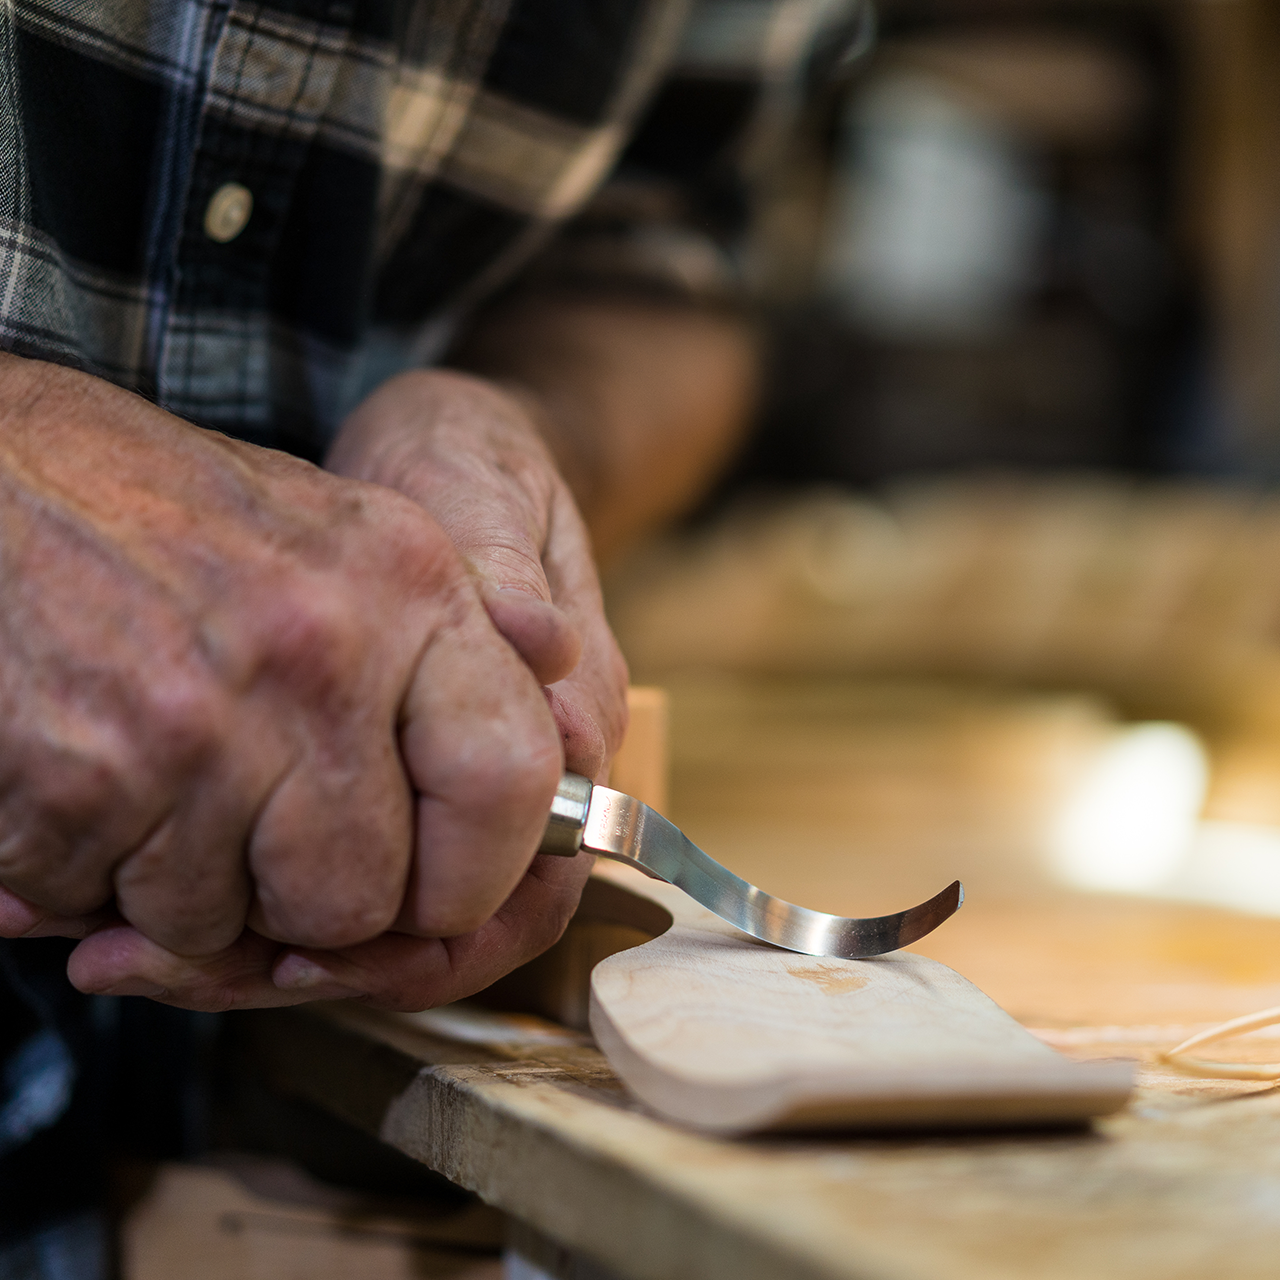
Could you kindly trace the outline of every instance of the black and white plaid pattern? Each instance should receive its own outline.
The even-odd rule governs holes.
[[[682,0],[0,0],[0,348],[77,366],[149,395],[184,418],[312,456],[377,367],[425,355],[442,321],[510,275],[559,222],[578,210],[612,168],[642,109],[685,42],[694,59],[734,59],[748,98],[770,75],[780,42],[848,7],[845,0],[705,0],[690,26]],[[204,229],[211,199],[230,182],[249,189],[253,210],[244,231],[222,243]]]
[[[798,80],[806,49],[837,40],[858,0],[691,0],[674,0],[0,0],[0,349],[75,366],[142,392],[187,419],[315,458],[345,407],[380,374],[425,356],[450,317],[509,277],[558,223],[575,213],[608,173],[664,75],[669,78],[629,146],[624,172],[690,192],[683,231],[661,225],[665,217],[603,211],[573,270],[615,279],[660,269],[694,291],[707,289],[710,222],[727,152]],[[97,1072],[130,1038],[101,1024],[65,982],[66,945],[51,939],[0,943],[0,1255],[30,1258],[47,1216],[76,1224],[95,1193]],[[231,182],[248,188],[253,212],[237,235],[217,239],[204,230],[211,200]],[[144,1027],[133,1051],[155,1056]]]

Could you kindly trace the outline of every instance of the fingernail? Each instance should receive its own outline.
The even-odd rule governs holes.
[[[307,958],[296,954],[288,954],[275,965],[272,976],[273,983],[278,989],[292,991],[324,992],[337,998],[365,993],[343,984],[322,966]]]

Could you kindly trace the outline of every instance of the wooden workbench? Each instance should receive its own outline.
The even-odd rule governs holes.
[[[256,1059],[274,1086],[324,1106],[475,1191],[547,1240],[636,1280],[795,1278],[1117,1280],[1261,1280],[1280,1271],[1280,1091],[1255,1084],[1204,1083],[1149,1066],[1132,1106],[1091,1130],[720,1141],[654,1120],[627,1097],[585,1036],[525,1018],[388,1015],[344,1005],[251,1015],[247,1028]],[[954,870],[970,887],[965,910],[919,948],[957,968],[1055,1045],[1077,1056],[1151,1056],[1192,1028],[1280,1001],[1280,921],[1137,899],[1076,897],[1054,889],[1037,862],[1037,832],[1094,721],[1081,700],[885,686],[753,686],[700,682],[675,691],[673,817],[726,862],[782,893],[835,911],[865,914],[916,900]],[[1274,1040],[1251,1051],[1279,1058]]]

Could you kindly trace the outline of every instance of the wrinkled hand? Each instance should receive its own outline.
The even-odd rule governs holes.
[[[535,604],[509,606],[482,567],[484,538],[466,542],[455,510],[434,521],[427,485],[420,502],[193,428],[95,379],[8,357],[0,359],[0,528],[0,689],[6,720],[0,747],[0,935],[83,934],[69,971],[82,989],[146,994],[201,1009],[365,992],[386,1003],[422,1005],[476,988],[553,940],[569,911],[587,860],[531,859],[563,760],[555,724],[529,666],[548,680],[571,664],[574,627],[591,628],[575,560],[547,557],[566,578]],[[591,680],[563,686],[556,701],[561,733],[579,767],[597,766],[622,725],[591,702]],[[546,547],[566,545],[553,502],[547,506]],[[461,563],[451,538],[471,557],[483,591]],[[498,542],[507,538],[503,516],[491,523]],[[550,606],[558,589],[567,622]],[[511,646],[485,617],[485,603]]]
[[[626,667],[604,615],[599,583],[586,529],[573,499],[534,423],[529,404],[485,381],[449,371],[415,371],[390,380],[372,395],[347,419],[326,464],[338,473],[388,486],[418,502],[438,520],[470,567],[493,622],[546,687],[562,734],[567,769],[601,780],[626,728]]]
[[[347,419],[327,462],[340,473],[394,488],[422,505],[438,520],[470,567],[493,623],[543,683],[561,735],[566,767],[601,781],[626,729],[626,667],[604,615],[599,583],[582,519],[524,404],[491,384],[447,371],[418,371],[395,378],[376,391]],[[363,993],[374,1003],[399,1008],[420,1008],[470,994],[551,945],[572,915],[593,859],[538,857],[513,895],[483,928],[463,937],[427,941],[395,933],[337,953],[306,953],[317,983],[342,982],[346,994]],[[431,889],[411,877],[405,910],[425,911]]]

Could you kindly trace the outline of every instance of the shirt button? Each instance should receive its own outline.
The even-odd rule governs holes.
[[[243,230],[251,217],[253,206],[253,197],[251,191],[240,183],[228,182],[219,187],[212,196],[206,209],[203,225],[206,235],[215,242],[226,243],[235,239]]]

